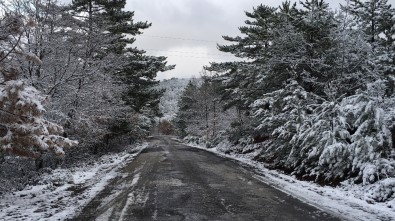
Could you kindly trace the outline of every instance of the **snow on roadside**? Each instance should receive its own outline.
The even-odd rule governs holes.
[[[114,178],[118,175],[120,169],[136,157],[149,144],[145,144],[135,147],[133,153],[125,151],[120,153],[107,155],[103,156],[93,164],[73,168],[53,170],[50,174],[43,176],[43,180],[40,185],[27,187],[21,191],[10,193],[0,197],[0,220],[63,220],[71,218],[80,210]]]
[[[255,153],[245,154],[224,154],[220,146],[210,149],[194,144],[186,144],[190,146],[214,153],[225,158],[229,158],[253,168],[257,174],[255,178],[260,181],[270,185],[307,203],[321,209],[340,217],[342,219],[356,221],[391,221],[395,220],[395,199],[386,203],[377,203],[366,199],[367,190],[358,185],[345,184],[340,187],[321,186],[316,183],[298,180],[294,177],[284,174],[279,171],[266,169],[263,164],[253,160],[252,159]]]

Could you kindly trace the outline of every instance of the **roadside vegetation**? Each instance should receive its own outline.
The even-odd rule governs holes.
[[[376,190],[368,197],[380,202],[395,199],[395,166],[393,140],[395,136],[394,108],[395,68],[395,9],[384,0],[361,1],[357,0],[344,1],[340,9],[332,10],[324,0],[305,0],[298,3],[284,2],[278,7],[259,5],[246,14],[245,26],[239,28],[241,35],[234,37],[226,36],[222,37],[230,44],[217,46],[220,51],[230,53],[243,61],[212,63],[206,69],[202,83],[189,82],[179,101],[179,111],[173,122],[178,132],[186,141],[203,144],[208,148],[216,148],[224,153],[245,154],[273,169],[277,169],[303,180],[313,181],[319,184],[337,186],[347,183]]]
[[[76,0],[69,5],[64,5],[52,0],[35,1],[25,0],[0,1],[0,175],[0,193],[22,189],[25,185],[37,183],[42,172],[50,168],[65,167],[77,164],[83,164],[97,158],[106,153],[123,151],[131,145],[147,136],[154,125],[154,118],[160,115],[159,108],[159,100],[163,92],[154,88],[159,83],[155,78],[158,72],[169,70],[175,67],[166,65],[166,58],[146,55],[144,51],[134,47],[135,36],[141,34],[143,30],[150,27],[151,23],[134,21],[134,12],[124,10],[126,1]]]

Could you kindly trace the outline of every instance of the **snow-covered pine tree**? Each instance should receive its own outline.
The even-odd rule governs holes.
[[[207,75],[204,71],[201,79],[192,79],[188,84],[182,93],[178,102],[179,108],[177,114],[173,120],[175,126],[179,135],[183,137],[188,136],[185,140],[204,143],[208,146],[212,146],[221,142],[224,138],[222,135],[229,129],[231,124],[237,117],[237,115],[234,108],[225,110],[224,105],[220,98],[221,96],[219,92],[219,82],[213,81],[211,77]]]
[[[387,175],[393,176],[393,166],[390,162],[390,142],[387,125],[383,119],[389,116],[380,117],[382,103],[377,96],[368,96],[366,90],[374,82],[382,82],[385,71],[382,59],[388,55],[379,51],[379,47],[369,42],[368,35],[361,26],[356,26],[348,12],[342,11],[336,13],[329,8],[327,3],[321,0],[308,0],[301,2],[301,7],[297,7],[286,1],[280,8],[270,13],[270,20],[264,20],[266,14],[253,18],[254,22],[249,22],[252,31],[243,33],[247,36],[230,39],[242,43],[224,47],[228,52],[238,55],[246,54],[250,56],[248,61],[240,62],[214,63],[207,69],[218,73],[216,80],[222,82],[224,86],[222,94],[228,96],[229,103],[236,101],[248,113],[249,127],[237,126],[245,133],[237,140],[246,141],[247,149],[259,146],[256,142],[268,141],[261,146],[260,159],[286,171],[305,178],[313,179],[318,182],[336,184],[345,179],[353,178],[357,181],[373,182]],[[269,38],[267,46],[254,51],[255,46],[247,42],[263,43]],[[234,133],[228,133],[229,139],[236,137]],[[377,90],[374,94],[384,94]],[[385,36],[383,31],[380,36]]]
[[[323,90],[326,81],[327,82],[334,78],[331,67],[334,57],[327,53],[333,44],[333,39],[330,35],[332,30],[338,25],[335,19],[334,13],[330,9],[328,3],[323,0],[306,0],[300,2],[301,8],[296,14],[293,25],[297,32],[303,36],[302,46],[303,48],[303,54],[297,67],[294,71],[297,75],[298,82],[309,92],[313,92],[322,96],[326,95]]]
[[[386,96],[390,96],[394,93],[395,87],[395,54],[394,50],[395,34],[395,10],[387,0],[369,0],[365,1],[355,0],[351,0],[344,6],[342,6],[343,10],[352,15],[356,22],[357,28],[363,30],[366,35],[367,39],[373,48],[374,50],[374,55],[377,70],[385,74],[387,82]]]
[[[388,5],[388,0],[368,0],[364,1],[358,0],[349,0],[347,5],[341,7],[345,10],[352,15],[353,15],[358,23],[357,25],[366,33],[368,37],[368,41],[371,43],[376,43],[380,45],[391,45],[394,41],[394,21],[395,10],[389,3]]]
[[[259,5],[250,12],[245,12],[248,19],[245,21],[246,25],[239,28],[240,32],[244,35],[235,37],[223,36],[225,40],[229,41],[230,45],[219,45],[218,50],[225,52],[230,53],[239,58],[249,60],[245,61],[229,62],[221,63],[213,63],[205,69],[218,74],[214,81],[220,82],[220,93],[226,109],[234,107],[237,108],[238,116],[232,126],[232,141],[236,143],[253,128],[248,121],[248,116],[250,112],[250,105],[264,93],[270,91],[274,88],[282,86],[275,80],[266,84],[263,80],[267,75],[267,61],[270,56],[270,50],[274,37],[274,31],[276,27],[276,8],[270,7],[263,5]],[[284,75],[279,75],[275,78],[282,78]]]
[[[173,120],[178,134],[182,137],[184,137],[188,135],[197,136],[191,128],[195,127],[198,120],[197,113],[197,108],[196,104],[197,100],[197,94],[198,82],[194,79],[188,83],[183,92],[178,102],[179,109],[177,114],[174,120]]]
[[[257,136],[264,137],[272,142],[269,144],[265,144],[259,157],[263,161],[271,161],[273,166],[283,167],[284,163],[289,160],[288,156],[292,150],[293,146],[289,144],[293,137],[297,132],[304,121],[309,118],[309,114],[316,108],[323,99],[302,88],[296,80],[291,80],[284,85],[284,88],[264,95],[259,99],[254,102],[251,106],[253,111],[252,117],[256,123],[254,130],[254,135]]]
[[[122,94],[123,101],[137,114],[140,114],[153,120],[153,117],[160,116],[159,107],[159,99],[163,92],[155,89],[159,82],[155,80],[157,73],[172,69],[175,67],[166,65],[165,57],[147,56],[144,51],[131,47],[135,40],[136,35],[142,34],[142,30],[148,28],[151,24],[147,22],[134,22],[134,12],[125,11],[126,0],[112,0],[108,1],[98,0],[76,0],[72,2],[76,13],[84,12],[88,15],[87,19],[93,24],[99,25],[104,25],[104,28],[108,33],[112,40],[107,48],[107,53],[113,53],[117,59],[114,65],[106,71],[114,74],[114,78],[121,81],[125,86],[125,90]]]
[[[225,87],[227,89],[224,93],[224,97],[234,101],[229,104],[230,107],[237,103],[241,106],[247,106],[251,103],[245,104],[246,101],[253,102],[253,96],[259,96],[262,92],[262,88],[257,88],[256,84],[260,79],[263,74],[263,68],[266,63],[270,53],[270,49],[273,38],[273,31],[276,25],[276,18],[275,14],[276,8],[270,7],[264,5],[260,5],[252,10],[254,11],[245,13],[248,18],[245,22],[246,26],[239,27],[240,32],[244,35],[235,37],[223,36],[224,40],[229,41],[230,45],[219,45],[218,48],[220,51],[233,54],[236,57],[243,59],[251,59],[247,62],[236,62],[212,63],[210,67],[206,67],[207,70],[220,74]]]
[[[109,47],[109,51],[121,56],[123,64],[113,69],[127,85],[127,91],[124,95],[125,102],[137,112],[141,113],[143,109],[150,117],[159,115],[158,105],[160,97],[162,93],[154,88],[158,83],[155,79],[157,73],[169,70],[174,68],[174,66],[166,66],[165,57],[146,56],[144,51],[129,46],[134,43],[136,35],[142,34],[142,30],[149,28],[151,24],[147,22],[134,22],[134,12],[125,11],[126,0],[112,0],[108,1],[98,0],[75,0],[72,5],[80,11],[87,11],[92,14],[89,18],[91,18],[95,21],[94,17],[96,16],[105,21],[106,29],[114,39]]]
[[[28,39],[28,50],[42,59],[43,64],[39,65],[27,62],[21,63],[20,68],[25,70],[23,77],[27,79],[28,85],[33,85],[51,97],[53,101],[49,107],[48,116],[61,122],[66,128],[68,135],[77,137],[86,146],[92,145],[108,136],[115,129],[117,135],[132,131],[139,133],[137,128],[142,128],[142,125],[149,126],[144,115],[154,115],[158,113],[156,104],[160,94],[150,88],[156,84],[155,77],[160,68],[159,62],[164,62],[165,58],[145,57],[142,51],[127,48],[126,45],[134,42],[134,35],[141,33],[141,29],[149,27],[148,22],[133,22],[133,12],[124,11],[125,1],[74,1],[74,5],[63,7],[52,1],[36,1],[18,0],[18,4],[12,7],[34,19],[37,25],[34,29],[26,31],[24,37]],[[135,91],[141,91],[145,96],[133,99],[138,101],[133,106],[143,106],[144,114],[132,115],[137,113],[126,104],[125,93],[136,85]],[[128,71],[133,67],[137,67],[134,73],[139,76],[125,81]],[[127,130],[121,125],[133,125],[137,127]],[[144,80],[149,81],[144,89]],[[148,65],[139,65],[147,62]]]
[[[338,102],[325,102],[315,109],[313,113],[309,117],[304,120],[292,138],[291,142],[292,150],[287,158],[286,167],[294,169],[294,174],[312,178],[317,182],[338,184],[338,182],[352,177],[357,182],[370,183],[391,176],[395,175],[395,165],[388,160],[392,150],[391,145],[390,133],[385,124],[383,110],[377,107],[377,101],[363,92],[358,94],[342,99]]]
[[[296,33],[291,31],[281,32],[282,27],[301,33],[304,37],[298,43],[308,47],[304,50],[296,50],[303,55],[298,57],[293,55],[292,46],[280,35],[276,37],[272,48],[281,47],[287,61],[294,61],[298,68],[288,69],[296,74],[292,75],[304,86],[297,89],[291,89],[292,93],[302,91],[310,97],[309,101],[299,95],[299,99],[295,100],[278,93],[266,94],[273,101],[282,101],[277,104],[289,101],[296,105],[292,108],[280,105],[280,111],[271,115],[260,114],[262,125],[257,128],[273,128],[274,143],[263,149],[261,157],[275,166],[306,178],[311,178],[318,182],[336,184],[340,181],[352,177],[362,179],[364,171],[364,166],[372,162],[384,161],[389,152],[386,128],[380,126],[372,131],[367,130],[364,134],[353,141],[346,136],[353,129],[348,126],[363,127],[364,123],[359,121],[350,123],[349,115],[340,113],[345,107],[360,106],[362,111],[380,112],[380,110],[370,110],[367,106],[371,105],[370,101],[362,99],[358,104],[346,104],[355,96],[360,96],[360,89],[365,89],[368,83],[380,79],[381,75],[373,65],[375,61],[372,49],[359,29],[353,29],[350,22],[344,13],[333,15],[329,12],[319,12],[328,8],[317,9],[326,5],[321,1],[310,1],[299,14],[305,24],[299,27],[300,22],[291,29],[286,26],[279,26],[279,33]],[[365,140],[371,137],[376,137],[375,131],[380,130],[377,140],[385,140],[385,142],[377,142],[377,146],[368,148],[380,157],[369,159],[363,157],[359,167],[353,167],[353,156],[348,155],[344,150],[353,152],[369,142]],[[326,37],[322,37],[313,35],[315,28],[327,27]],[[376,119],[378,125],[383,125],[382,119],[374,118],[375,114],[366,114],[366,122],[372,122]],[[333,157],[336,164],[330,165],[324,163],[326,157]],[[318,25],[322,17],[324,23],[330,20],[330,25]],[[279,127],[271,127],[276,121]],[[381,154],[383,149],[386,154]],[[387,168],[392,167],[387,164]],[[376,169],[375,173],[379,174]]]

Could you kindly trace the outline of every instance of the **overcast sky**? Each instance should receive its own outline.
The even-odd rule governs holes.
[[[278,6],[283,0],[172,0],[127,0],[126,10],[135,11],[135,21],[147,21],[153,23],[149,29],[145,30],[143,35],[137,37],[136,46],[147,51],[151,55],[162,55],[168,57],[168,63],[177,65],[174,70],[158,74],[158,79],[166,79],[174,77],[183,78],[188,78],[194,76],[198,77],[204,65],[208,65],[210,61],[220,61],[233,60],[234,58],[228,54],[221,53],[216,48],[217,43],[224,43],[221,36],[225,35],[234,36],[239,35],[238,27],[243,25],[246,18],[244,11],[252,11],[252,8],[260,4],[274,6]],[[332,8],[338,7],[339,3],[347,1],[345,0],[327,0],[330,4]],[[394,6],[395,0],[388,0]]]
[[[135,19],[138,21],[148,21],[152,23],[152,27],[146,30],[142,36],[137,37],[136,45],[140,48],[146,50],[148,54],[155,55],[163,55],[168,57],[168,64],[177,64],[174,70],[158,74],[158,79],[165,79],[173,77],[186,78],[193,76],[198,77],[204,65],[208,65],[210,61],[223,61],[235,59],[232,56],[219,52],[216,47],[217,43],[224,43],[222,39],[222,35],[234,36],[239,35],[238,27],[243,25],[246,18],[244,11],[252,11],[252,8],[260,4],[264,4],[272,6],[277,6],[283,1],[277,0],[268,0],[264,1],[260,0],[127,0],[127,9],[135,12]],[[335,7],[343,0],[330,0],[329,2]]]

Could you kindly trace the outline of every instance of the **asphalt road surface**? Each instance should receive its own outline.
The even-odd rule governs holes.
[[[84,208],[74,220],[157,220],[161,221],[172,220],[237,220],[244,221],[255,220],[266,221],[277,220],[281,221],[300,220],[306,221],[315,220],[341,220],[325,212],[304,203],[254,178],[254,172],[230,160],[222,158],[205,151],[183,145],[166,137],[157,137],[152,140],[151,145],[122,170],[122,176],[115,179]]]

